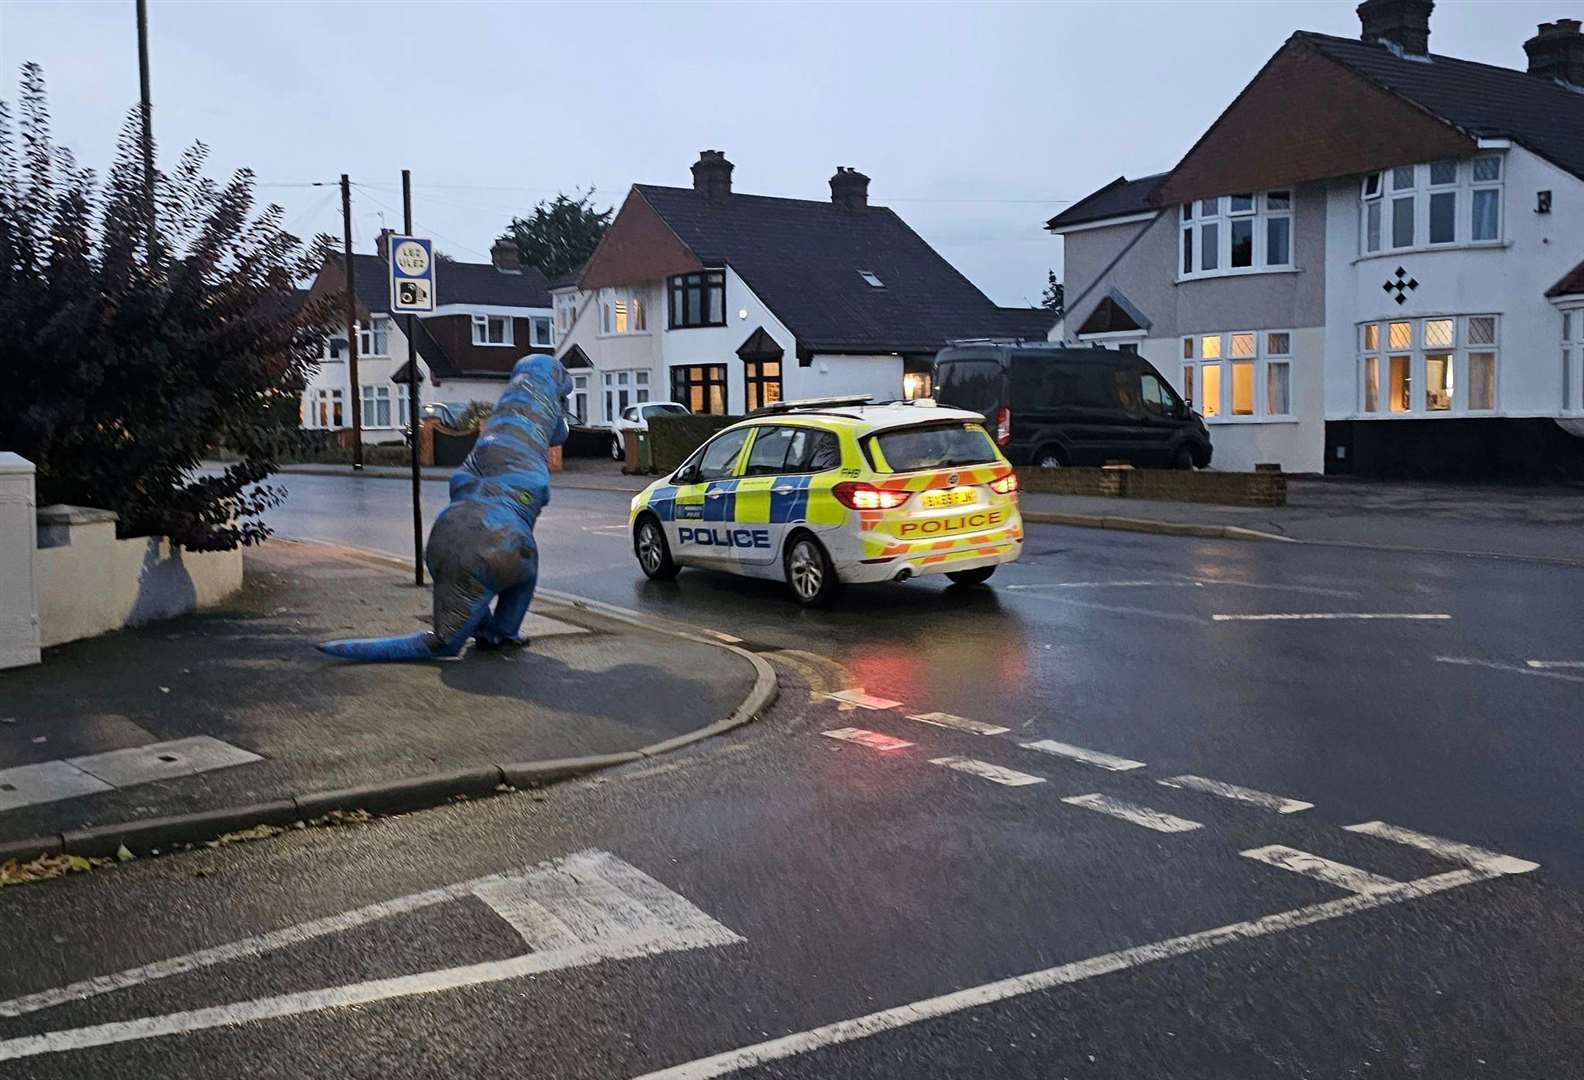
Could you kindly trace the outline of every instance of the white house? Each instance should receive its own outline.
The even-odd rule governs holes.
[[[1527,42],[1525,71],[1457,60],[1428,51],[1431,0],[1368,0],[1360,5],[1361,41],[1305,32],[1294,34],[1170,172],[1133,181],[1118,179],[1056,216],[1046,226],[1064,239],[1068,312],[1054,337],[1136,349],[1173,380],[1211,425],[1217,467],[1239,468],[1275,461],[1290,471],[1466,475],[1488,471],[1584,471],[1583,415],[1584,260],[1584,36],[1576,19],[1547,23]]]
[[[1052,321],[1045,310],[999,308],[887,208],[868,204],[868,176],[843,167],[832,177],[830,202],[733,193],[731,164],[719,150],[705,150],[692,168],[692,188],[634,185],[601,243],[575,280],[558,281],[553,289],[560,356],[579,385],[572,407],[589,424],[610,424],[630,403],[671,398],[699,413],[737,414],[784,399],[865,393],[882,400],[928,395],[933,354],[954,338],[985,337],[1044,339]]]
[[[514,244],[497,240],[489,264],[442,261],[436,267],[436,310],[414,321],[422,401],[464,404],[473,401],[496,402],[506,385],[513,364],[526,353],[554,351],[556,336],[547,281],[539,271],[521,266]],[[379,236],[376,255],[354,255],[354,288],[358,321],[358,390],[365,443],[398,442],[408,421],[407,343],[404,318],[391,317],[386,251],[388,231]],[[327,334],[323,356],[304,393],[302,417],[306,428],[338,430],[351,427],[350,402],[353,393],[344,320]],[[328,293],[336,298],[339,317],[344,286],[343,259],[335,256],[323,266],[308,294],[315,299]]]

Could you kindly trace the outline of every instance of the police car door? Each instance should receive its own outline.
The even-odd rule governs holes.
[[[784,511],[789,495],[797,489],[797,480],[787,475],[789,451],[800,429],[782,426],[762,426],[757,428],[736,493],[736,528],[733,536],[749,542],[736,546],[736,560],[746,565],[762,565],[774,562],[778,557],[788,518]]]
[[[734,560],[731,527],[735,517],[737,470],[742,451],[753,429],[742,428],[722,433],[704,447],[691,470],[677,489],[674,519],[673,552],[682,559],[703,565],[717,565]]]

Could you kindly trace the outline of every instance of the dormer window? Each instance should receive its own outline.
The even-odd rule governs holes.
[[[874,288],[881,289],[885,288],[884,283],[880,280],[876,274],[869,270],[863,269],[859,269],[858,273],[865,283]]]
[[[1202,199],[1180,207],[1179,279],[1189,279],[1290,269],[1292,265],[1292,193],[1289,189]]]

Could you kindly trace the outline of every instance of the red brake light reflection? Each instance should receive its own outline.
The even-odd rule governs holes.
[[[998,494],[1007,495],[1017,492],[1019,488],[1019,482],[1015,473],[1009,473],[1004,476],[990,482],[989,487]]]

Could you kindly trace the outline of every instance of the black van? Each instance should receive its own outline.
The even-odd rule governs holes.
[[[1038,345],[983,344],[948,347],[936,355],[933,390],[939,403],[982,413],[1007,458],[1015,465],[1098,465],[1120,460],[1142,467],[1204,468],[1210,464],[1212,449],[1209,434],[1200,416],[1184,403],[1166,379],[1143,358],[1131,352]]]

